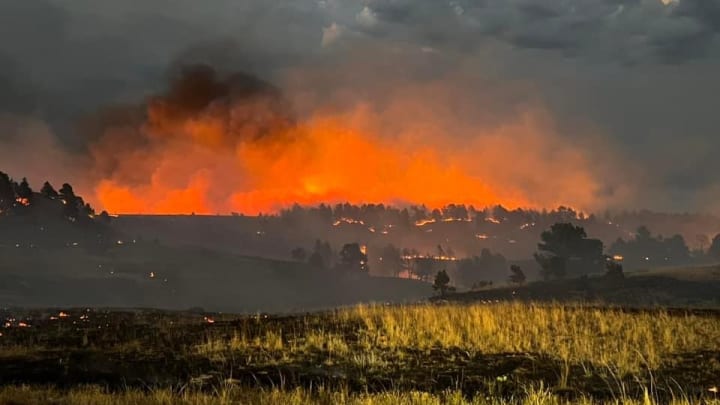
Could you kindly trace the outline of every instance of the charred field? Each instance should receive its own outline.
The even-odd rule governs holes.
[[[18,395],[29,400],[45,390],[60,398],[100,395],[119,401],[131,393],[146,397],[147,403],[291,403],[289,395],[302,396],[300,403],[312,402],[329,403],[378,400],[381,396],[396,395],[390,403],[431,403],[526,402],[539,394],[552,403],[648,400],[654,402],[712,400],[720,371],[720,312],[655,309],[637,311],[581,305],[507,302],[492,304],[424,304],[408,306],[361,306],[325,312],[280,316],[261,314],[246,316],[212,313],[146,310],[124,311],[84,309],[66,310],[6,310],[0,343],[0,402],[9,403]],[[153,402],[161,392],[176,400],[168,402]],[[275,399],[251,397],[247,395],[276,395]],[[189,393],[210,402],[193,402]]]

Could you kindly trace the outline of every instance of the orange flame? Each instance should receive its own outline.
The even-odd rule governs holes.
[[[238,212],[250,214],[275,212],[294,203],[305,205],[341,202],[359,203],[420,204],[436,207],[451,203],[472,204],[479,207],[501,204],[507,207],[552,207],[564,204],[584,209],[598,204],[597,193],[602,187],[591,169],[592,165],[584,152],[568,144],[543,120],[532,114],[517,117],[517,121],[501,127],[471,129],[461,137],[447,137],[437,125],[399,124],[395,136],[386,136],[383,124],[387,117],[361,106],[344,113],[318,113],[294,125],[283,125],[272,121],[271,131],[259,136],[246,126],[239,131],[232,125],[238,113],[246,119],[262,115],[266,107],[260,101],[218,111],[209,109],[191,117],[164,114],[161,108],[151,103],[146,123],[140,128],[112,129],[91,148],[98,167],[113,161],[112,169],[95,185],[96,204],[112,213],[174,214],[201,213],[208,214]],[[142,139],[136,146],[127,146],[127,139]]]

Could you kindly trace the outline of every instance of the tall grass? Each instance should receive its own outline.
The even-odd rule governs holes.
[[[332,391],[320,390],[311,392],[303,389],[288,390],[268,389],[225,388],[212,393],[192,392],[177,392],[169,390],[161,390],[143,391],[129,390],[118,393],[110,393],[97,387],[87,387],[64,391],[50,389],[23,387],[0,387],[0,405],[43,405],[47,404],[60,405],[238,405],[242,404],[263,405],[434,405],[587,405],[597,404],[652,405],[658,404],[649,394],[640,399],[620,398],[605,402],[597,402],[585,397],[569,400],[561,397],[542,387],[528,388],[523,395],[513,398],[503,398],[479,396],[467,398],[457,391],[448,391],[438,394],[431,394],[417,391],[350,394],[342,390]],[[672,405],[720,405],[718,399],[706,399],[702,401],[694,401],[687,398],[677,398],[663,404]]]
[[[671,315],[661,310],[649,312],[627,313],[618,310],[573,306],[514,303],[502,303],[490,305],[361,306],[337,311],[325,319],[321,330],[317,326],[288,333],[277,330],[265,330],[263,335],[250,337],[243,331],[237,331],[233,339],[209,339],[197,348],[199,352],[209,356],[227,350],[263,349],[269,352],[282,351],[287,354],[321,350],[339,355],[363,353],[366,358],[374,351],[401,351],[405,349],[458,348],[473,354],[494,354],[517,353],[547,356],[568,363],[593,365],[607,368],[621,374],[657,369],[671,355],[702,350],[714,350],[720,346],[720,323],[714,318],[689,315],[683,316]],[[304,322],[308,325],[317,325],[317,322]],[[358,325],[349,330],[347,325]]]

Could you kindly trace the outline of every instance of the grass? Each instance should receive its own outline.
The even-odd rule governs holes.
[[[31,328],[3,328],[0,345],[0,403],[32,404],[33,398],[52,397],[57,404],[176,404],[273,403],[428,404],[557,404],[602,402],[619,403],[687,403],[716,399],[709,389],[720,385],[720,314],[709,312],[696,313],[662,309],[632,310],[574,305],[507,302],[491,304],[428,304],[404,306],[361,306],[320,313],[279,317],[164,313],[157,311],[126,313],[102,311],[68,311],[69,316],[54,320],[38,314],[12,317],[27,320]],[[51,380],[64,389],[43,388]],[[16,386],[30,383],[30,389]]]
[[[366,356],[377,351],[401,351],[408,348],[420,350],[440,349],[460,349],[472,354],[501,354],[506,353],[533,354],[551,357],[564,362],[600,365],[624,374],[656,369],[671,355],[720,347],[720,322],[714,318],[689,315],[678,316],[662,311],[627,313],[622,311],[574,306],[503,303],[492,305],[471,305],[363,306],[336,311],[326,319],[322,329],[298,330],[292,331],[266,330],[264,335],[251,337],[237,333],[229,340],[210,339],[197,347],[199,353],[208,356],[230,350],[261,349],[270,352],[284,351],[292,354],[323,350],[330,355],[346,355],[350,353],[362,353]],[[348,333],[347,325],[359,325]]]
[[[673,398],[669,401],[660,402],[647,392],[639,399],[623,397],[601,402],[585,397],[570,399],[564,398],[543,387],[529,388],[521,396],[510,398],[494,398],[480,395],[468,398],[458,391],[447,391],[437,394],[415,391],[352,394],[342,390],[330,391],[321,390],[313,391],[301,389],[288,390],[272,389],[266,390],[234,388],[226,388],[212,393],[192,392],[177,392],[170,390],[156,390],[146,391],[128,390],[117,393],[112,393],[97,387],[84,387],[65,391],[43,388],[19,387],[0,388],[0,405],[39,405],[43,404],[64,405],[233,405],[246,404],[269,405],[463,405],[588,405],[598,404],[649,405],[661,404],[676,405],[720,405],[720,399],[708,399],[694,401],[686,397]]]

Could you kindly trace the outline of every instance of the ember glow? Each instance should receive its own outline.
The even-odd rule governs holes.
[[[357,203],[420,204],[436,207],[458,202],[480,206],[501,204],[507,207],[550,207],[565,204],[584,208],[597,203],[596,194],[601,187],[590,168],[591,164],[580,150],[563,141],[546,121],[531,114],[517,117],[516,121],[492,128],[468,128],[461,138],[448,138],[441,125],[420,125],[400,107],[382,113],[362,104],[339,112],[322,109],[304,119],[292,120],[285,117],[276,99],[262,94],[239,100],[225,97],[219,102],[211,100],[199,106],[175,108],[177,93],[148,103],[146,118],[141,124],[108,128],[92,148],[97,173],[103,173],[95,187],[96,204],[114,214],[132,213],[159,214],[272,213],[296,203],[303,205],[343,202]],[[431,106],[426,106],[425,122],[433,122]],[[393,133],[388,135],[387,122],[393,122]]]

